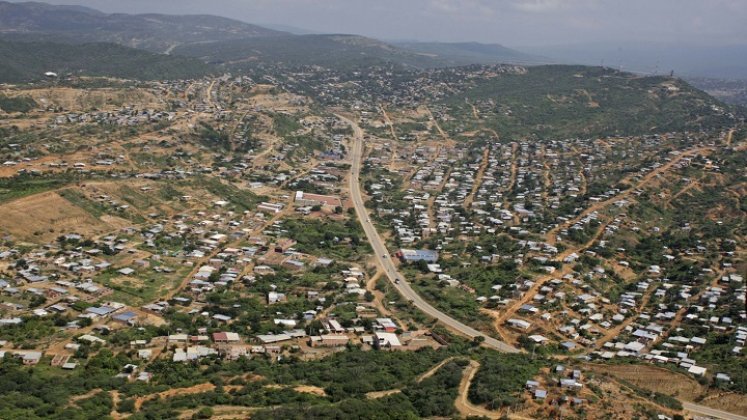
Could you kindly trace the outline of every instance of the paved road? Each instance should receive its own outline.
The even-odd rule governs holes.
[[[683,401],[682,403],[685,410],[697,415],[712,417],[717,419],[730,420],[747,420],[747,417],[715,409],[712,408]]]
[[[353,146],[351,152],[352,161],[350,183],[350,194],[358,217],[368,238],[374,253],[385,274],[398,292],[424,313],[438,320],[450,329],[471,338],[481,336],[485,338],[484,345],[499,351],[514,353],[520,351],[516,348],[486,335],[454,319],[435,308],[418,295],[411,287],[402,274],[398,272],[390,257],[383,241],[368,216],[361,193],[359,178],[363,149],[363,131],[353,120],[337,115],[342,119],[350,124],[354,131]],[[396,279],[401,279],[397,284]]]

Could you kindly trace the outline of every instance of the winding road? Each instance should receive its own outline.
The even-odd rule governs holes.
[[[484,337],[484,345],[497,351],[514,353],[519,352],[517,348],[486,335],[440,311],[427,302],[415,292],[405,278],[397,269],[389,256],[389,252],[367,213],[361,191],[359,178],[363,151],[363,131],[355,121],[337,114],[341,120],[346,121],[354,130],[352,150],[350,152],[352,163],[349,189],[356,213],[364,230],[379,264],[392,284],[402,296],[427,315],[436,319],[450,329],[470,338]]]

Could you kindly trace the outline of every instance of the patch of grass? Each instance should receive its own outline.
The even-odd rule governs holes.
[[[256,209],[256,206],[266,198],[259,196],[247,190],[244,190],[230,184],[223,183],[220,179],[204,176],[193,178],[191,185],[197,188],[202,188],[221,199],[228,201],[241,210],[251,210]]]
[[[133,306],[137,306],[154,301],[164,295],[167,291],[171,290],[179,285],[182,279],[186,276],[190,269],[189,267],[178,266],[174,272],[170,273],[160,273],[147,269],[139,271],[133,274],[132,279],[128,281],[118,273],[116,269],[110,269],[103,272],[96,276],[95,281],[112,289],[114,293],[106,298],[117,301]],[[117,281],[113,280],[117,277]]]
[[[17,112],[26,113],[34,108],[39,105],[30,97],[26,96],[13,97],[9,97],[5,95],[0,94],[0,109],[6,112],[11,113]]]
[[[66,199],[72,204],[84,210],[96,218],[100,218],[102,216],[111,212],[109,207],[95,201],[91,200],[84,194],[80,191],[75,189],[66,189],[59,192],[59,195]]]
[[[24,197],[59,188],[74,182],[74,180],[66,177],[58,178],[41,178],[26,176],[18,176],[16,177],[0,179],[0,203],[1,203]]]

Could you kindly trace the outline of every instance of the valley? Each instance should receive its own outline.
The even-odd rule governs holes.
[[[197,17],[109,15],[86,9],[69,10],[71,20],[43,27],[60,12],[54,6],[32,5],[33,17],[0,2],[0,50],[15,51],[13,60],[0,64],[0,350],[0,418],[289,418],[642,418],[747,418],[746,296],[747,133],[744,108],[725,104],[676,77],[638,75],[605,67],[547,64],[494,47],[428,45],[392,47],[357,36],[319,35],[299,37],[221,18],[205,18],[199,31],[190,31]],[[499,51],[517,58],[516,62],[457,65],[456,58],[436,63],[415,48],[452,51],[459,60]],[[110,24],[94,41],[123,45],[72,43],[57,51],[55,38],[81,32],[79,40],[91,41],[90,25]],[[8,35],[22,17],[25,36]],[[29,61],[29,44],[39,46],[38,61]],[[94,51],[117,55],[122,61],[105,61]],[[140,43],[124,35],[141,33]]]

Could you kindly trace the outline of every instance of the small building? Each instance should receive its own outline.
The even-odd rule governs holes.
[[[338,197],[314,194],[305,193],[301,191],[297,191],[295,195],[294,201],[297,206],[311,206],[334,207],[341,207],[342,205],[341,201]]]
[[[413,262],[424,261],[430,263],[434,263],[438,261],[439,255],[438,251],[430,250],[400,249],[397,254],[398,257],[407,262]]]
[[[398,338],[396,334],[387,332],[375,332],[374,335],[375,338],[374,343],[374,347],[378,349],[382,349],[387,348],[389,349],[401,347],[402,345]]]
[[[213,334],[213,341],[216,343],[238,343],[240,340],[239,334],[234,332],[218,332]]]
[[[125,324],[130,325],[134,325],[137,319],[137,314],[131,311],[128,311],[123,313],[117,314],[112,316],[112,320]]]

